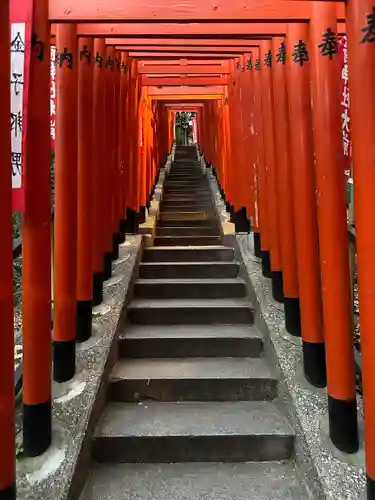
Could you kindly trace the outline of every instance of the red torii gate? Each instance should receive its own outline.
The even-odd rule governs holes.
[[[57,43],[72,50],[76,48],[76,33],[88,36],[136,36],[143,19],[163,20],[162,25],[146,24],[142,33],[161,35],[175,34],[184,25],[172,26],[164,20],[248,20],[254,37],[273,39],[260,41],[259,48],[243,45],[253,56],[253,60],[266,60],[270,49],[275,54],[286,34],[287,72],[281,64],[273,73],[267,65],[250,76],[235,73],[231,44],[221,46],[218,58],[231,60],[231,73],[237,82],[253,81],[253,109],[259,109],[255,119],[269,132],[273,121],[290,126],[292,163],[301,164],[299,183],[294,189],[295,207],[304,217],[296,227],[296,237],[302,245],[304,235],[310,244],[308,269],[297,254],[300,278],[311,285],[308,307],[300,306],[307,314],[303,327],[306,375],[319,377],[324,351],[321,321],[319,315],[320,289],[314,278],[321,271],[323,279],[323,313],[328,365],[328,385],[332,440],[345,451],[355,451],[357,440],[349,310],[343,195],[336,153],[339,124],[335,98],[335,68],[317,54],[317,42],[326,28],[346,19],[349,43],[350,84],[351,88],[353,152],[355,165],[357,235],[366,429],[366,449],[369,499],[375,498],[375,386],[372,379],[375,347],[372,333],[374,284],[372,254],[375,243],[375,221],[368,215],[374,212],[375,152],[373,146],[375,134],[373,90],[375,86],[375,36],[371,19],[373,6],[370,0],[349,0],[347,5],[312,5],[308,2],[268,0],[261,5],[248,5],[233,1],[217,6],[208,1],[196,0],[184,7],[154,0],[150,3],[114,0],[109,4],[93,0],[66,6],[66,0],[50,0],[50,21],[65,23],[83,22],[76,27],[59,25],[57,29]],[[26,418],[35,425],[35,408],[43,416],[47,431],[50,420],[50,387],[47,376],[38,390],[40,370],[46,375],[50,369],[49,340],[46,317],[49,323],[49,277],[35,281],[31,265],[46,266],[46,251],[41,249],[48,233],[46,196],[37,202],[32,190],[27,206],[34,222],[47,226],[42,235],[26,224],[24,249],[25,291],[24,311],[25,395]],[[0,424],[6,438],[0,464],[0,493],[11,494],[14,490],[13,441],[13,397],[11,356],[12,346],[11,290],[10,159],[6,152],[0,170],[2,192],[0,212],[3,242],[0,263],[1,289],[0,318],[5,334],[1,337],[0,396],[9,403],[0,413]],[[74,87],[78,71],[69,76],[65,68],[61,68],[61,90],[59,128],[67,134],[59,145],[64,172],[60,171],[58,197],[60,205],[71,217],[65,220],[56,218],[62,242],[60,253],[66,252],[56,290],[68,295],[70,337],[57,339],[72,344],[72,319],[77,297],[74,289],[64,289],[64,285],[75,283],[71,273],[75,265],[73,243],[68,247],[66,222],[74,224],[72,202],[62,188],[65,182],[70,184],[74,176],[73,169],[67,166],[71,159],[61,153],[74,135],[73,117],[67,110],[77,102]],[[225,116],[222,121],[228,128],[228,100],[238,108],[239,98],[237,91],[230,86],[219,88],[194,89],[148,88],[146,98],[165,102],[174,100],[193,101],[202,98],[213,101],[204,108],[205,117]],[[308,65],[292,64],[292,54],[299,42],[308,39],[308,28],[311,33],[312,74],[314,105],[314,130],[317,146],[316,154],[318,179],[321,262],[311,251],[311,240],[317,241],[311,165],[312,150],[310,121],[311,110]],[[274,204],[268,205],[260,198],[260,214],[264,216],[271,209],[272,229],[260,218],[259,234],[263,243],[272,236],[262,250],[278,263],[273,272],[285,271],[277,237],[279,230]],[[1,110],[9,108],[9,67],[7,2],[0,5],[1,67],[7,69],[0,73]],[[37,70],[33,61],[31,73],[37,84],[31,105],[42,126],[38,130],[47,130],[47,97],[40,92],[48,83],[48,69],[46,64]],[[185,29],[187,34],[247,34],[243,25],[222,23],[227,29],[202,23]],[[44,182],[43,170],[46,162],[33,163],[33,158],[47,158],[46,135],[40,134],[30,148],[34,176]],[[261,191],[275,196],[274,151],[279,151],[278,137],[275,144],[263,136],[267,149],[255,142],[260,157],[265,152],[271,165],[270,188],[261,183]],[[49,33],[46,3],[39,2],[36,17],[37,34],[48,47]],[[166,52],[132,51],[121,58],[182,58],[172,45]],[[135,104],[140,94],[136,69],[136,62],[132,62],[127,83],[131,80],[130,114],[136,120]],[[237,191],[232,178],[226,179],[223,171],[222,183],[236,202],[242,202],[245,192]],[[201,53],[192,45],[182,56],[188,58],[215,58],[206,48]],[[9,123],[0,119],[0,143],[9,144]],[[117,54],[114,48],[105,48],[106,41],[97,39],[93,43],[103,56]],[[103,96],[104,83],[96,72],[93,92]],[[37,353],[33,347],[34,331],[38,331],[42,340]],[[48,441],[48,432],[36,435],[43,447]],[[107,242],[102,248],[108,253],[108,237],[116,230],[112,227],[103,237]],[[130,202],[133,207],[144,200],[138,192]],[[138,136],[131,133],[127,145],[135,147]],[[289,87],[290,113],[286,111],[285,92]],[[273,32],[268,35],[263,25],[250,21],[265,22]],[[260,113],[256,93],[266,104]],[[85,69],[80,64],[80,85],[84,81]],[[228,143],[231,135],[227,127],[222,136]],[[39,315],[30,315],[30,307],[38,307]],[[81,100],[80,117],[88,109]],[[272,102],[272,92],[279,97],[274,108]],[[205,133],[206,145],[212,151],[209,137]],[[160,111],[160,119],[166,124],[167,116]],[[243,158],[236,152],[239,164],[243,166]],[[81,139],[89,140],[80,127]],[[31,286],[37,299],[32,303]],[[132,22],[128,24],[115,23],[125,19]],[[286,214],[291,206],[281,205]],[[60,322],[60,331],[69,324]],[[243,55],[237,59],[243,68]],[[282,157],[282,169],[286,164],[286,157]],[[118,88],[115,79],[111,90]],[[114,118],[111,110],[106,119]],[[122,99],[115,91],[114,99]],[[231,132],[238,135],[239,127]],[[312,337],[305,334],[310,329]]]

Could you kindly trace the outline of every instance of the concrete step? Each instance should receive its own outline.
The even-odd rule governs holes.
[[[134,289],[134,296],[140,298],[156,298],[160,299],[187,298],[209,298],[213,299],[242,297],[246,297],[246,287],[245,283],[242,279],[238,278],[221,279],[213,278],[194,279],[190,278],[180,279],[182,278],[164,278],[162,279],[138,279],[135,284]]]
[[[177,325],[196,324],[224,324],[228,325],[233,324],[237,325],[244,324],[250,325],[254,323],[253,319],[253,310],[248,300],[240,298],[233,298],[231,299],[136,299],[131,302],[128,309],[128,313],[129,321],[133,324],[146,324],[150,325],[157,324]]]
[[[141,358],[218,357],[259,357],[263,351],[263,335],[255,326],[239,325],[191,325],[134,325],[128,324],[119,339],[119,357],[134,358]]]
[[[221,236],[216,236],[210,235],[212,236],[157,236],[154,241],[155,246],[192,246],[200,246],[219,245],[221,242]]]
[[[144,262],[139,265],[139,277],[146,279],[179,278],[201,279],[206,278],[220,279],[227,278],[235,278],[238,276],[239,266],[237,262],[207,262],[201,261],[203,262],[167,262],[163,263],[155,262]]]
[[[109,403],[105,409],[95,433],[92,451],[93,459],[99,462],[132,462],[165,463],[188,462],[236,462],[281,460],[289,458],[293,452],[294,436],[293,431],[287,420],[272,402],[148,402],[143,404],[133,403]]]
[[[201,247],[181,246],[172,248],[170,247],[153,247],[144,249],[143,254],[143,263],[148,262],[175,262],[179,263],[186,262],[193,263],[198,265],[199,261],[204,262],[210,262],[213,264],[219,261],[222,262],[231,262],[234,258],[234,252],[233,248],[220,245],[213,245],[209,246]]]
[[[126,464],[93,464],[87,484],[80,500],[261,500],[312,500],[310,496],[297,474],[294,463],[284,462],[261,463],[253,462],[232,464],[228,463]]]
[[[220,237],[220,232],[217,227],[213,226],[185,226],[180,223],[180,226],[168,227],[158,226],[156,229],[156,236],[216,236]]]
[[[121,359],[115,366],[112,372],[108,389],[108,399],[112,401],[135,402],[150,400],[167,402],[176,401],[264,401],[274,399],[277,395],[277,380],[261,358],[198,357],[200,358],[169,358]]]

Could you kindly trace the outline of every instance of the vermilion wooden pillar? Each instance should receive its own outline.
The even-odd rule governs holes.
[[[1,325],[0,346],[0,416],[1,442],[2,448],[0,456],[0,498],[11,500],[16,500],[15,457],[14,393],[14,342],[13,319],[13,289],[12,224],[12,193],[11,142],[9,122],[10,112],[10,95],[9,74],[10,62],[9,39],[10,28],[9,23],[9,2],[1,2],[0,7],[0,143],[0,229],[1,234],[0,257],[0,321]]]
[[[257,256],[262,258],[262,268],[263,276],[271,277],[270,262],[270,256],[269,252],[270,248],[268,219],[267,186],[264,151],[263,128],[262,105],[262,85],[259,49],[254,49],[252,53],[253,70],[254,100],[254,142],[256,158],[257,180],[258,180],[257,187],[258,215],[258,226],[259,224],[258,234],[254,231],[254,248]]]
[[[127,94],[128,74],[128,70],[127,66],[128,58],[126,53],[120,53],[120,89],[118,115],[119,113],[119,136],[118,140],[119,142],[118,146],[119,150],[119,183],[121,188],[120,203],[120,228],[121,242],[125,241],[126,229],[126,211],[127,197],[126,188],[127,178],[126,169],[128,169],[127,156],[126,124],[127,112]]]
[[[275,162],[277,170],[278,214],[278,223],[283,232],[280,236],[280,246],[283,277],[285,323],[288,332],[297,336],[301,336],[301,328],[297,270],[293,205],[292,173],[290,164],[289,123],[288,104],[286,84],[286,46],[284,37],[273,37],[272,42],[273,64],[272,70],[273,84],[273,95],[275,156]]]
[[[79,38],[78,76],[78,195],[77,212],[78,217],[77,284],[77,341],[81,342],[87,340],[91,335],[92,330],[93,260],[90,256],[90,250],[94,244],[93,235],[94,230],[93,221],[93,187],[94,181],[92,172],[93,156],[93,73],[94,69],[93,44],[93,38]]]
[[[146,201],[147,167],[147,125],[146,92],[146,88],[140,86],[141,93],[140,97],[139,112],[138,116],[139,132],[138,157],[139,179],[139,223],[141,224],[145,222],[146,218]]]
[[[50,142],[49,53],[47,49],[50,39],[48,15],[48,0],[42,0],[34,5],[34,24],[33,29],[38,41],[31,53],[29,91],[27,122],[23,124],[27,132],[26,139],[26,153],[24,157],[25,210],[22,225],[22,267],[23,319],[22,335],[23,351],[23,443],[26,456],[37,456],[44,452],[51,443],[51,259],[51,225]]]
[[[93,236],[92,254],[93,270],[93,305],[95,306],[101,303],[103,299],[104,261],[104,250],[103,246],[104,234],[104,226],[102,208],[102,196],[104,168],[104,158],[105,116],[105,40],[102,38],[94,38],[93,61],[94,66],[93,73],[93,157],[92,169],[93,189],[93,225],[94,229]]]
[[[365,406],[365,440],[367,483],[367,500],[375,500],[375,388],[373,380],[374,355],[375,351],[373,326],[374,292],[374,283],[373,250],[375,246],[374,192],[375,178],[375,150],[374,146],[375,128],[375,103],[373,98],[375,85],[375,32],[374,27],[375,13],[373,1],[365,0],[349,0],[347,4],[347,23],[349,62],[349,74],[351,129],[353,148],[355,208],[357,243],[358,279],[360,307],[361,333],[362,372]]]
[[[75,373],[76,307],[77,266],[77,94],[78,52],[76,30],[76,24],[58,24],[56,28],[56,45],[57,53],[56,86],[57,95],[56,108],[55,174],[55,194],[54,251],[54,364],[53,368],[55,381],[63,382],[71,379]]]
[[[319,233],[321,279],[322,283],[323,312],[326,352],[328,403],[331,440],[340,450],[351,453],[358,451],[358,432],[353,342],[348,240],[343,149],[342,144],[340,78],[340,61],[338,57],[337,38],[336,7],[335,3],[313,2],[310,30],[312,61],[313,118],[315,145],[315,160]]]
[[[127,214],[128,232],[133,233],[137,232],[137,188],[137,151],[136,146],[138,134],[137,107],[137,65],[136,61],[132,60],[130,72],[129,93],[128,132],[129,140],[129,204],[127,208]]]
[[[114,106],[115,100],[114,82],[115,60],[115,51],[113,46],[106,46],[105,67],[106,80],[105,93],[105,147],[104,154],[105,162],[103,166],[104,170],[103,183],[103,195],[102,206],[104,230],[104,238],[103,242],[104,248],[104,279],[107,280],[112,276],[112,262],[116,257],[116,253],[114,250],[115,243],[113,235],[114,203],[114,190],[113,186],[114,172]]]
[[[301,285],[299,289],[301,313],[304,371],[306,379],[316,387],[324,387],[326,383],[324,334],[323,333],[319,257],[319,245],[317,223],[315,188],[314,160],[313,153],[310,83],[310,60],[308,40],[308,25],[300,23],[292,23],[287,26],[286,50],[287,83],[289,106],[289,121],[293,195],[295,235],[296,241],[298,281]]]
[[[121,195],[120,170],[119,163],[119,115],[120,93],[120,72],[121,56],[119,52],[115,51],[114,56],[115,62],[113,78],[114,82],[114,103],[113,142],[113,164],[112,189],[112,195],[113,199],[112,204],[112,212],[113,252],[112,259],[117,260],[119,256],[119,245],[122,239],[120,231],[120,221],[121,217],[120,213]]]
[[[244,149],[245,153],[245,162],[246,182],[248,187],[246,203],[249,222],[252,221],[254,231],[258,233],[258,213],[255,212],[256,202],[256,191],[255,191],[257,180],[255,153],[256,151],[254,137],[254,94],[252,60],[251,53],[246,53],[244,56],[244,85],[243,94],[245,102],[244,113],[246,136],[246,141]]]
[[[272,64],[274,64],[274,58],[272,55],[272,47],[271,40],[263,40],[260,45],[260,61],[262,85],[262,107],[263,129],[264,153],[266,170],[267,202],[267,210],[269,234],[271,274],[273,298],[279,302],[283,302],[283,286],[280,243],[281,236],[278,218],[279,214],[278,187],[278,173],[275,158],[274,125],[274,116],[272,80]]]

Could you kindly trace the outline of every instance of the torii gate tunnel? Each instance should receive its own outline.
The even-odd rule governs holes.
[[[227,207],[237,228],[250,221],[257,255],[262,259],[263,274],[271,278],[274,298],[284,303],[286,327],[290,334],[302,338],[304,376],[314,387],[327,387],[329,431],[332,444],[346,454],[356,453],[359,447],[345,185],[347,169],[353,173],[361,336],[367,487],[367,500],[375,500],[375,337],[374,333],[375,275],[374,257],[375,245],[375,0],[349,0],[342,2],[285,0],[243,1],[190,0],[183,3],[166,0],[1,0],[0,5],[0,417],[0,500],[16,500],[15,446],[12,212],[22,210],[23,388],[23,449],[26,456],[40,456],[51,445],[51,378],[60,383],[71,380],[76,371],[75,342],[84,342],[92,335],[92,309],[103,301],[103,281],[111,276],[112,260],[118,256],[118,245],[144,221],[155,187],[158,171],[172,147],[177,113],[187,111],[196,115],[198,148],[214,171]],[[54,257],[51,265],[51,148],[54,152]],[[53,349],[51,354],[51,273],[53,277]],[[51,110],[51,74],[55,82],[56,99]],[[50,62],[50,48],[55,46],[55,63]],[[51,147],[51,126],[56,134]]]

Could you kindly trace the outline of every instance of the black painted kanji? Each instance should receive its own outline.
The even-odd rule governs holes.
[[[371,13],[366,16],[367,22],[367,26],[363,27],[361,31],[365,33],[363,38],[360,43],[364,43],[369,42],[371,43],[375,42],[375,4],[372,8],[372,13]]]
[[[323,56],[328,56],[332,61],[333,55],[338,53],[338,42],[337,37],[335,32],[333,32],[331,28],[327,28],[326,32],[323,33],[322,39],[322,43],[318,45],[320,52]]]
[[[70,51],[69,53],[67,47],[64,47],[64,48],[63,52],[57,52],[56,55],[56,63],[61,69],[63,66],[64,62],[66,62],[66,66],[70,69],[74,68],[73,67],[73,55]]]
[[[21,32],[17,32],[16,36],[14,38],[11,42],[10,46],[11,48],[11,52],[25,53],[25,45],[20,33]]]
[[[80,60],[83,60],[81,59],[86,58],[88,63],[92,62],[91,61],[91,53],[86,45],[83,45],[82,50],[80,52]]]
[[[301,40],[299,40],[297,44],[294,45],[295,49],[292,55],[294,63],[299,63],[301,67],[304,63],[309,61],[309,56],[306,44]]]
[[[276,55],[277,61],[275,62],[280,62],[285,65],[286,61],[286,47],[285,42],[281,42],[280,46]]]
[[[264,65],[270,67],[272,66],[272,52],[273,51],[269,50],[268,51],[265,55],[264,61]]]
[[[103,57],[98,53],[100,52],[97,52],[95,58],[95,64],[99,66],[101,69],[103,66]]]
[[[32,35],[32,46],[37,58],[39,61],[43,61],[44,59],[45,46],[44,42],[39,39],[38,40],[38,36],[35,32]]]

